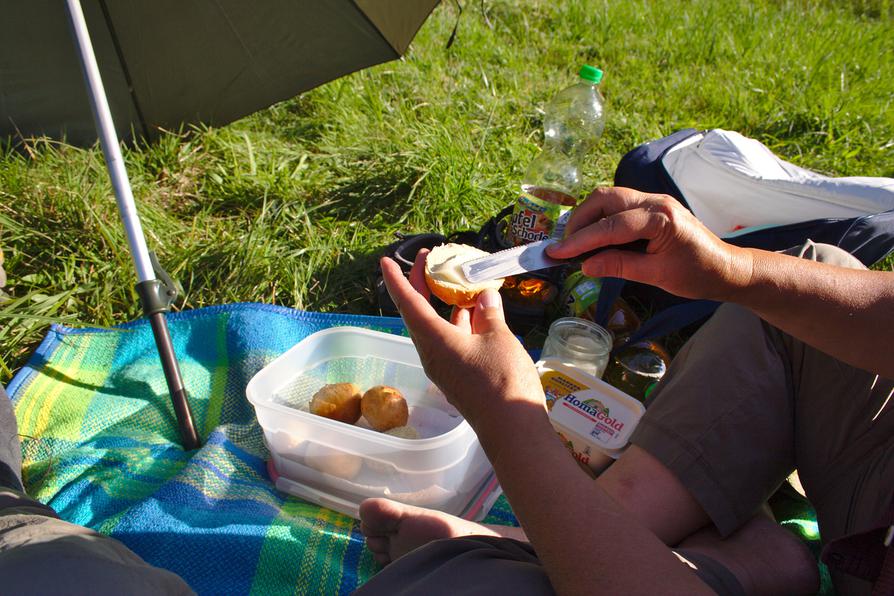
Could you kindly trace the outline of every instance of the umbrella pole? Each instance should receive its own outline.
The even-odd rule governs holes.
[[[165,286],[157,277],[153,267],[143,233],[110,111],[83,13],[79,0],[66,0],[68,13],[80,60],[95,122],[120,213],[125,229],[131,255],[134,260],[138,281],[136,288],[140,297],[144,313],[150,322],[174,408],[184,449],[191,450],[201,445],[192,415],[171,340],[165,316],[170,302],[164,298]]]

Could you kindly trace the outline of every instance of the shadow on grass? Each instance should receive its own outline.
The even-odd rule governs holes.
[[[268,127],[276,137],[289,143],[296,143],[302,145],[314,145],[322,139],[326,129],[326,118],[320,116],[320,111],[314,98],[309,94],[305,93],[287,101],[272,106],[262,113],[256,113],[251,117],[270,125]]]
[[[319,217],[330,217],[339,221],[399,223],[404,220],[412,207],[414,196],[414,186],[425,176],[422,171],[396,162],[392,162],[373,172],[359,172],[348,180],[324,193],[321,198],[322,207],[317,211]]]
[[[325,312],[337,312],[351,314],[379,316],[391,316],[391,313],[383,312],[380,307],[380,297],[376,291],[376,282],[380,274],[378,263],[386,248],[395,237],[383,237],[382,243],[372,244],[367,247],[346,252],[340,262],[329,267],[319,268],[315,273],[315,277],[323,283],[324,290],[315,297],[309,295],[305,306],[307,310]]]

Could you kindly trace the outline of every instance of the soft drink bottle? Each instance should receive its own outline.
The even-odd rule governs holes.
[[[603,71],[585,64],[579,71],[579,82],[559,92],[546,106],[544,120],[544,145],[542,151],[530,164],[524,176],[521,190],[515,204],[508,234],[511,241],[516,245],[524,244],[547,238],[551,235],[560,216],[577,204],[580,191],[582,163],[598,141],[604,129],[604,101],[597,87],[603,76]]]

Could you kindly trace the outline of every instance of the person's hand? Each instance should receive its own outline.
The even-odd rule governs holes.
[[[474,309],[454,309],[451,322],[444,321],[429,303],[429,292],[424,279],[424,266],[428,250],[421,250],[416,259],[408,282],[395,262],[385,257],[380,261],[386,287],[409,330],[427,375],[477,431],[481,426],[504,422],[513,404],[535,405],[545,410],[545,401],[538,375],[531,359],[505,323],[500,293],[494,290],[487,290],[481,293]]]
[[[573,212],[566,227],[566,236],[563,241],[546,249],[549,255],[556,258],[572,258],[592,249],[644,239],[648,241],[647,253],[608,249],[589,258],[582,265],[583,274],[594,277],[616,277],[654,285],[682,297],[724,300],[738,287],[743,287],[749,281],[752,266],[750,254],[719,239],[680,203],[670,196],[643,193],[627,187],[596,188]]]

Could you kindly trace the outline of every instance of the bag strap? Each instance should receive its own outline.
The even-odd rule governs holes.
[[[719,306],[719,302],[707,300],[692,300],[669,307],[657,313],[644,322],[638,330],[631,335],[624,345],[633,344],[640,341],[662,337],[679,330],[691,324],[706,318],[714,313]]]
[[[599,293],[594,314],[594,322],[599,325],[606,327],[608,317],[611,307],[620,295],[625,283],[625,279],[608,277],[603,278]]]
[[[885,534],[883,542],[885,549],[885,557],[880,572],[873,585],[872,596],[894,596],[894,497],[893,495],[890,507],[889,505],[888,520],[890,523]]]
[[[824,546],[820,559],[830,567],[862,579],[873,582],[872,596],[894,596],[894,545],[891,540],[894,536],[894,496],[891,503],[876,526],[867,531],[847,535],[831,541]]]
[[[653,315],[640,326],[619,349],[626,345],[649,339],[654,339],[672,333],[709,316],[720,306],[719,302],[707,300],[691,300],[665,308]],[[602,284],[594,315],[594,322],[606,328],[611,307],[620,295],[625,283],[624,279],[614,278],[603,278]]]
[[[873,586],[872,596],[894,596],[894,545],[892,545],[892,535],[894,535],[894,524],[888,528],[885,542],[886,548],[885,558],[880,573]]]

